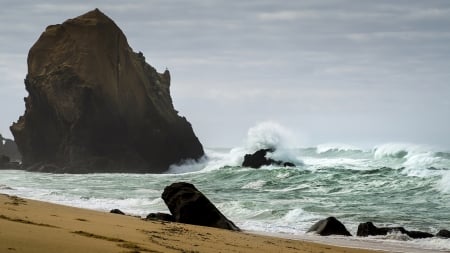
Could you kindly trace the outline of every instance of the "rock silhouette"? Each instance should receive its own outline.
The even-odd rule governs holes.
[[[439,231],[436,235],[437,237],[446,238],[450,238],[450,231],[445,229],[443,229]]]
[[[433,237],[433,235],[429,233],[425,232],[417,231],[409,231],[407,230],[403,227],[377,227],[371,222],[368,222],[364,223],[360,223],[358,227],[357,234],[357,236],[364,236],[362,237],[381,235],[387,235],[388,233],[397,232],[408,235],[410,237],[415,239]]]
[[[184,223],[196,225],[213,227],[237,231],[241,230],[230,220],[229,220],[199,191],[191,184],[183,182],[178,182],[170,185],[165,188],[162,194],[162,198],[168,207],[172,215],[174,221]]]
[[[282,166],[287,167],[293,167],[296,165],[292,163],[274,160],[270,158],[266,158],[267,153],[272,153],[276,150],[270,149],[261,149],[252,154],[247,154],[244,156],[244,160],[242,164],[243,167],[259,168],[263,166],[274,165]]]
[[[327,218],[319,221],[314,224],[307,232],[314,232],[322,236],[336,235],[351,236],[352,236],[350,233],[342,223],[334,217],[329,217]]]
[[[111,212],[110,213],[118,214],[123,215],[124,215],[126,214],[119,209],[113,209],[109,211]]]
[[[92,172],[131,172],[158,173],[167,170],[170,165],[188,159],[197,159],[204,155],[203,147],[195,135],[189,122],[174,109],[169,89],[171,80],[169,70],[159,74],[153,67],[146,63],[143,54],[133,52],[120,28],[109,17],[97,9],[80,16],[66,21],[62,24],[48,26],[30,50],[28,57],[28,73],[25,80],[25,85],[29,95],[25,98],[26,108],[25,114],[10,127],[22,156],[24,166],[27,170],[77,173]]]

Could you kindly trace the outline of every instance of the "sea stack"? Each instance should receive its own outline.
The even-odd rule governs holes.
[[[99,10],[95,9],[81,16],[68,20],[61,24],[48,26],[30,50],[28,57],[28,73],[25,80],[25,86],[30,96],[25,98],[26,112],[10,127],[21,154],[24,168],[29,170],[71,173],[104,172],[121,172],[156,173],[164,172],[170,165],[188,159],[197,159],[204,155],[203,147],[195,135],[189,122],[174,109],[170,95],[170,74],[168,70],[163,73],[159,73],[145,61],[143,54],[133,52],[120,28],[108,17]]]

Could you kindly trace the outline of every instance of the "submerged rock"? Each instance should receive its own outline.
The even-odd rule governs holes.
[[[406,234],[406,230],[402,227],[384,227],[380,228],[375,226],[372,222],[368,222],[364,223],[360,223],[358,226],[357,232],[357,236],[367,237],[368,236],[385,235],[394,231],[397,231],[401,233]]]
[[[450,238],[450,231],[445,229],[443,229],[439,231],[436,235],[437,237],[446,238]]]
[[[423,238],[433,237],[433,235],[429,233],[425,232],[417,231],[409,231],[407,230],[403,227],[377,227],[371,222],[367,222],[365,223],[361,223],[358,225],[357,236],[368,237],[366,236],[386,235],[389,233],[396,232],[400,232],[400,233],[408,235],[409,237],[414,239]]]
[[[430,233],[421,231],[407,231],[407,235],[411,238],[416,239],[427,238],[434,237],[434,235]]]
[[[327,217],[329,218],[325,219],[319,221],[312,226],[307,232],[314,232],[322,236],[336,235],[351,236],[352,236],[350,233],[342,223],[334,217]]]
[[[30,50],[28,57],[28,73],[25,80],[25,85],[29,95],[26,99],[26,112],[10,127],[19,149],[23,156],[23,164],[27,169],[40,168],[45,171],[78,173],[89,172],[163,172],[172,164],[188,159],[197,159],[204,155],[204,151],[189,122],[174,109],[169,91],[171,78],[168,70],[159,74],[153,67],[146,63],[143,54],[133,52],[120,28],[108,17],[97,9],[80,16],[66,21],[62,24],[48,26]]]
[[[229,220],[199,191],[191,184],[183,182],[177,182],[165,187],[164,191],[162,194],[162,198],[168,207],[172,215],[173,219],[177,222],[203,226],[213,227],[237,231],[241,230],[230,220]]]
[[[270,158],[266,158],[267,153],[272,153],[275,151],[272,149],[261,149],[252,154],[247,154],[244,156],[244,160],[242,164],[243,167],[259,168],[263,166],[274,165],[282,166],[287,167],[293,167],[296,165],[290,162],[277,161]]]

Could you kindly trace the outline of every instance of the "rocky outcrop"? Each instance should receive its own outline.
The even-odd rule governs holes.
[[[450,238],[450,231],[445,229],[443,229],[439,231],[436,235],[437,237],[446,238]]]
[[[325,219],[319,221],[312,226],[307,232],[313,232],[323,236],[335,235],[352,236],[350,233],[342,223],[334,217],[327,217],[329,218]]]
[[[12,140],[4,138],[0,133],[0,168],[1,170],[6,169],[20,169],[20,155],[17,148],[16,144]]]
[[[172,215],[173,219],[177,222],[203,226],[213,227],[237,231],[241,230],[230,220],[229,220],[199,191],[191,184],[183,182],[177,182],[165,187],[164,191],[162,194],[162,198],[168,207]]]
[[[417,231],[409,231],[407,230],[403,227],[377,227],[371,222],[367,222],[365,223],[361,223],[359,224],[357,232],[357,236],[361,236],[363,237],[381,235],[387,235],[388,233],[397,232],[408,235],[409,237],[414,239],[423,238],[433,237],[433,235],[429,233],[425,232]]]
[[[5,138],[0,134],[0,155],[6,156],[9,157],[10,161],[12,162],[16,162],[21,161],[21,156],[16,144],[13,140]]]
[[[266,157],[267,153],[272,153],[275,151],[272,149],[261,149],[252,154],[247,154],[244,156],[244,160],[242,164],[243,167],[259,168],[263,166],[274,165],[282,166],[287,167],[292,167],[296,165],[290,162],[277,161]]]
[[[78,17],[67,20],[62,24],[49,26],[29,51],[28,60],[28,73],[24,83],[29,95],[26,99],[26,112],[10,127],[23,158],[23,164],[27,169],[57,172],[79,173],[88,172],[137,172],[154,173],[166,171],[170,165],[188,159],[197,159],[204,155],[202,146],[195,135],[189,122],[174,109],[169,90],[171,78],[168,69],[163,73],[159,73],[147,63],[142,53],[134,53],[121,30],[112,20],[97,9]]]
[[[22,168],[21,167],[19,162],[11,162],[10,157],[4,155],[0,155],[0,170],[18,169]]]
[[[122,215],[124,215],[126,214],[119,209],[113,209],[109,211],[111,212],[110,213]]]

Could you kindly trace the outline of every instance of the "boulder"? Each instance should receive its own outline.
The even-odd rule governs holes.
[[[173,217],[174,221],[182,223],[219,228],[237,231],[240,230],[234,223],[226,218],[209,200],[209,199],[198,190],[192,184],[183,182],[178,182],[170,185],[165,188],[162,194],[162,198],[168,207]]]
[[[416,239],[429,238],[434,237],[434,235],[430,233],[421,231],[407,231],[406,235],[407,234],[410,238]]]
[[[266,158],[267,153],[272,153],[275,151],[272,149],[261,149],[252,154],[247,154],[244,156],[244,160],[242,164],[243,167],[259,168],[263,166],[274,165],[282,166],[287,167],[293,167],[296,165],[290,162],[277,161],[270,158]]]
[[[417,231],[409,231],[407,230],[403,227],[377,227],[371,222],[367,222],[365,223],[361,223],[358,225],[357,236],[368,237],[366,236],[386,235],[389,233],[396,232],[400,232],[400,233],[408,235],[409,237],[414,239],[423,238],[433,237],[433,235],[429,233],[425,232]]]
[[[394,231],[397,231],[406,234],[406,230],[402,227],[380,227],[382,228],[377,227],[371,222],[367,222],[365,223],[360,223],[358,226],[357,232],[357,236],[367,237],[368,236],[385,235]]]
[[[61,24],[48,26],[30,50],[28,56],[28,73],[25,80],[25,87],[29,94],[25,101],[25,114],[10,127],[23,158],[22,162],[25,168],[58,168],[56,172],[80,173],[97,172],[122,172],[157,173],[166,171],[171,164],[176,164],[188,159],[198,159],[204,155],[203,148],[186,118],[179,116],[173,105],[170,93],[170,74],[168,70],[163,73],[159,73],[145,61],[143,54],[133,52],[120,28],[108,16],[96,9],[81,16],[68,20]]]
[[[443,229],[439,231],[436,235],[437,237],[446,238],[450,238],[450,231],[445,229]]]
[[[123,215],[124,215],[126,214],[119,209],[113,209],[109,212],[111,213]]]
[[[327,217],[329,218],[325,219],[319,221],[312,226],[307,232],[314,232],[322,236],[336,235],[351,236],[352,236],[350,233],[342,223],[334,217]]]
[[[171,215],[170,214],[157,212],[158,213],[151,213],[146,216],[146,220],[156,220],[165,221],[174,222],[175,220],[173,216]]]

